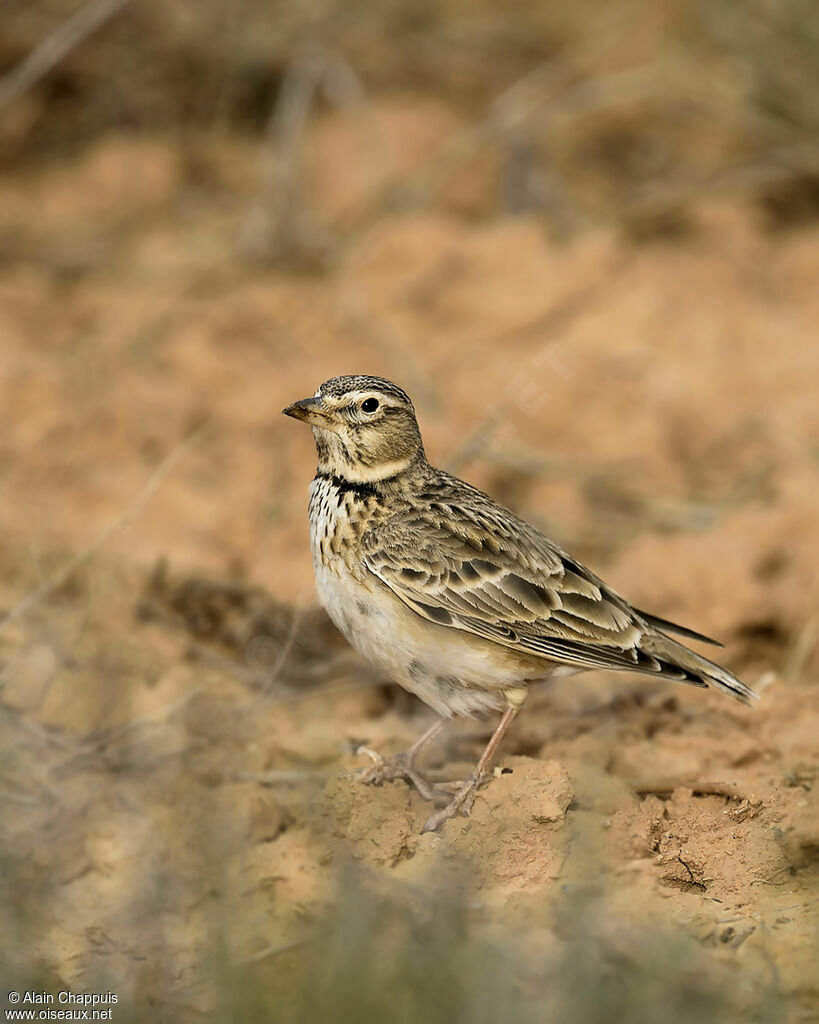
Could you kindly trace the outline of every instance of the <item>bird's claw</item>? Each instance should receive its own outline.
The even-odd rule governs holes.
[[[465,817],[469,816],[473,808],[476,794],[480,786],[486,778],[486,773],[480,773],[475,772],[467,780],[457,783],[449,783],[437,784],[442,787],[457,787],[455,794],[447,805],[430,817],[425,823],[421,833],[434,832],[445,822],[459,813]],[[447,791],[452,792],[451,788]]]
[[[398,779],[405,779],[411,768],[409,761],[405,754],[399,754],[388,760],[372,749],[362,745],[357,748],[355,754],[369,757],[372,762],[371,766],[361,770],[356,779],[364,784],[377,785]]]
[[[373,762],[372,766],[361,771],[356,778],[358,782],[369,785],[381,785],[386,782],[402,780],[414,785],[423,798],[433,801],[437,798],[433,787],[421,774],[414,769],[411,757],[405,752],[388,759],[369,748],[363,745],[356,748],[356,753],[368,756]]]

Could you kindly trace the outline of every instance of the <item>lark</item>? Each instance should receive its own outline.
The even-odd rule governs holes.
[[[712,686],[748,704],[757,695],[730,672],[688,648],[671,635],[716,644],[695,631],[635,608],[597,576],[536,529],[478,489],[427,462],[412,400],[401,387],[377,376],[339,376],[323,383],[313,397],[295,402],[282,412],[311,425],[319,458],[309,500],[310,539],[318,595],[335,625],[367,661],[428,704],[440,717],[409,750],[389,761],[367,750],[375,763],[362,780],[378,783],[403,777],[439,807],[422,829],[430,832],[458,813],[468,815],[504,735],[535,683],[591,669],[626,670],[700,687]],[[429,783],[415,767],[419,753],[453,715],[468,716],[500,711],[501,718],[470,778],[453,784]]]

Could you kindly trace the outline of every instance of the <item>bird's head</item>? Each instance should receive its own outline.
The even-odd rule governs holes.
[[[334,377],[323,383],[313,397],[297,401],[283,410],[284,414],[308,423],[313,429],[318,455],[318,471],[334,474],[356,483],[372,483],[394,477],[408,469],[417,459],[425,457],[414,408],[409,396],[399,387],[386,379],[362,375]]]

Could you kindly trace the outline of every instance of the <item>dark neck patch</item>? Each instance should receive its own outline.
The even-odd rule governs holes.
[[[336,488],[340,495],[351,493],[362,500],[371,497],[376,496],[378,492],[374,484],[366,482],[354,482],[336,474],[332,474],[321,471],[317,471],[316,476],[327,480]]]

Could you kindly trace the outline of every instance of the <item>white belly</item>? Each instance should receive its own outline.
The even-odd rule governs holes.
[[[355,579],[343,566],[330,569],[317,563],[315,567],[318,594],[331,619],[351,644],[363,657],[393,680],[417,695],[443,716],[466,715],[507,707],[504,691],[549,674],[549,664],[538,659],[520,659],[507,649],[460,630],[428,621],[407,607],[380,580],[368,573],[364,580]]]

